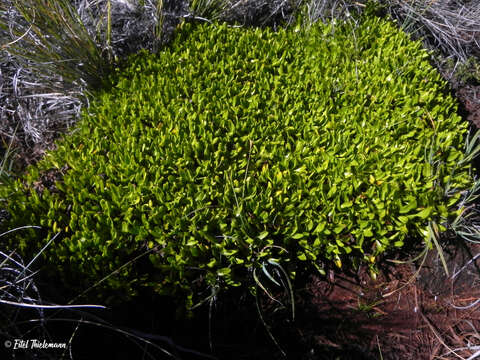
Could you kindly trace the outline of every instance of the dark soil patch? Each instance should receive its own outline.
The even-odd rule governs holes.
[[[467,119],[473,123],[478,128],[480,128],[480,85],[467,85],[457,90],[457,95],[458,99],[464,106],[467,112]]]

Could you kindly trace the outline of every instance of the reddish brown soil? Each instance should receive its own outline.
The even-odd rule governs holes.
[[[466,85],[456,91],[456,94],[461,103],[463,104],[468,114],[467,119],[476,125],[477,128],[480,128],[480,85]]]
[[[304,291],[302,310],[311,321],[301,323],[298,329],[305,337],[309,337],[312,345],[348,350],[357,347],[357,357],[348,355],[344,352],[341,358],[396,359],[466,359],[480,349],[480,334],[476,332],[480,327],[480,284],[479,257],[471,261],[473,255],[480,253],[480,245],[452,246],[452,253],[444,252],[450,275],[446,275],[437,251],[433,250],[429,252],[423,265],[417,273],[416,266],[411,264],[391,265],[374,281],[369,278],[367,274],[361,272],[356,276],[335,275],[333,283],[314,275]],[[325,352],[324,357],[319,353],[317,358],[332,358]]]

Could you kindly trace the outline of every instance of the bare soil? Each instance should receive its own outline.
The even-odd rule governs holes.
[[[302,309],[308,319],[298,329],[318,347],[348,350],[355,344],[358,352],[350,358],[355,359],[359,354],[370,359],[458,359],[471,357],[478,349],[480,338],[477,331],[480,327],[480,295],[479,258],[473,257],[480,252],[480,245],[462,244],[454,244],[443,252],[450,272],[447,276],[437,251],[433,250],[426,255],[423,266],[411,264],[392,264],[384,267],[383,273],[374,281],[364,272],[360,271],[356,276],[335,275],[334,283],[313,275],[305,290]],[[324,352],[325,357],[320,354],[315,358],[335,358]]]

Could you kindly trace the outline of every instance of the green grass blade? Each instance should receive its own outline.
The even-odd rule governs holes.
[[[277,267],[283,274],[285,278],[288,285],[288,292],[290,296],[290,300],[292,312],[292,321],[294,321],[295,317],[295,302],[293,288],[292,284],[287,273],[283,267],[278,263],[275,261],[269,258],[268,262],[273,265]]]
[[[431,222],[428,227],[429,235],[429,237],[433,240],[441,261],[445,271],[445,275],[449,276],[449,272],[447,264],[444,255],[443,251],[439,243],[437,238],[438,236],[438,230],[437,226],[435,222]]]

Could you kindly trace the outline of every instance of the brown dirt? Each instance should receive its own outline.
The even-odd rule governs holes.
[[[426,256],[424,265],[417,271],[414,265],[404,264],[387,266],[374,282],[364,270],[354,276],[335,275],[333,283],[314,275],[302,293],[302,313],[311,321],[299,323],[298,331],[311,340],[311,347],[350,350],[354,344],[357,348],[357,355],[373,359],[454,359],[467,358],[479,350],[480,336],[477,332],[480,327],[480,290],[479,257],[471,261],[472,255],[480,253],[480,245],[466,245],[465,247],[452,246],[450,252],[444,252],[449,269],[449,276],[446,275],[437,252],[433,250]],[[316,358],[332,358],[324,350],[323,355]]]
[[[470,121],[478,128],[480,128],[480,85],[466,85],[456,91],[457,98],[463,105],[468,113],[467,118]]]

